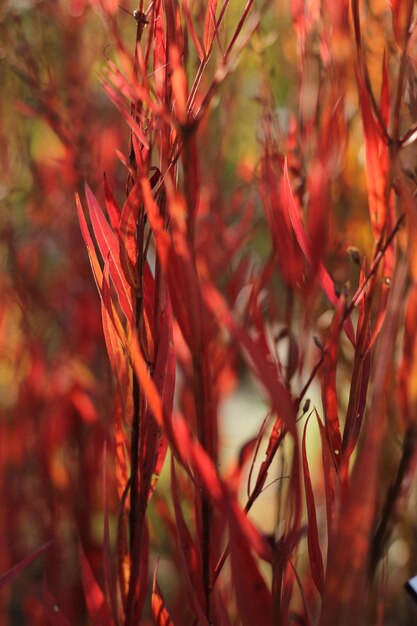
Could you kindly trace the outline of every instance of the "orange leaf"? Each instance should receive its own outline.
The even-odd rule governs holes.
[[[155,568],[154,578],[151,601],[153,622],[155,626],[174,626],[166,607],[165,602],[162,596],[158,585],[156,581],[156,570]]]
[[[216,12],[218,0],[209,0],[205,16],[204,27],[204,51],[206,56],[210,53],[215,35],[217,26],[216,21]]]
[[[88,611],[94,626],[114,626],[113,619],[105,597],[96,580],[89,563],[80,544],[79,549],[79,555],[81,574],[85,600],[87,605]]]

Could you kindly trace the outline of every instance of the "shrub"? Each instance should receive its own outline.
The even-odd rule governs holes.
[[[290,2],[288,9],[270,4],[157,0],[131,11],[110,0],[8,4],[4,9],[4,81],[15,107],[3,106],[4,216],[2,220],[2,281],[5,303],[1,318],[3,390],[2,520],[2,616],[5,623],[119,625],[216,624],[223,625],[409,623],[413,609],[401,586],[413,572],[416,529],[411,488],[415,463],[415,237],[416,39],[414,2]],[[224,407],[244,389],[251,390],[264,414],[260,421],[234,411],[238,449],[230,462],[224,452]]]

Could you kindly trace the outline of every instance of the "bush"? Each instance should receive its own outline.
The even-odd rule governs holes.
[[[157,0],[132,10],[112,0],[7,3],[2,10],[2,161],[1,280],[4,303],[0,317],[2,410],[1,616],[4,623],[107,626],[213,624],[224,626],[385,624],[411,623],[415,609],[402,586],[417,569],[415,503],[411,490],[416,458],[416,227],[414,143],[417,138],[417,56],[414,2],[290,2],[287,8],[272,3]],[[234,445],[227,451],[226,410],[232,415]]]

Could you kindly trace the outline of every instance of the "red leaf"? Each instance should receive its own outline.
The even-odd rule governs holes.
[[[129,551],[127,526],[128,522],[128,502],[127,498],[129,493],[130,482],[126,484],[120,499],[117,532],[117,562],[119,586],[123,605],[126,610],[126,607],[130,574],[131,570],[131,564]]]
[[[369,351],[366,351],[361,368],[358,399],[357,406],[356,418],[352,432],[351,445],[355,448],[359,438],[362,422],[366,407],[368,387],[370,378],[371,368],[371,355]],[[369,340],[369,334],[368,336],[368,342]]]
[[[131,350],[132,363],[139,383],[144,393],[150,408],[159,426],[166,429],[170,432],[172,431],[171,425],[166,422],[162,401],[160,395],[154,382],[150,376],[149,371],[144,359],[136,336],[134,336],[132,341]]]
[[[191,435],[189,427],[182,416],[176,416],[175,423],[175,437],[177,446],[180,452],[180,457],[185,464],[189,464],[193,469],[198,481],[205,490],[215,506],[224,510],[224,494],[222,485],[220,478],[212,460],[196,438],[195,440]]]
[[[181,0],[181,2],[188,31],[194,44],[196,50],[199,57],[200,61],[204,61],[204,52],[197,35],[194,26],[189,6],[187,0]]]
[[[161,289],[161,309],[160,318],[158,326],[160,330],[155,366],[153,376],[157,388],[161,396],[165,415],[170,418],[172,414],[175,385],[176,371],[176,365],[173,341],[173,328],[172,311],[165,283],[163,280],[160,287]],[[167,440],[165,434],[161,433],[159,439],[154,471],[155,476],[159,476],[164,462],[167,450]]]
[[[381,117],[385,124],[385,127],[388,127],[390,120],[390,112],[391,108],[390,95],[390,88],[389,81],[388,66],[386,54],[385,49],[384,51],[382,66],[382,83],[381,90],[380,109]]]
[[[385,318],[387,305],[391,288],[391,285],[394,273],[396,260],[396,240],[395,238],[385,251],[383,261],[381,291],[378,306],[377,316],[367,350],[368,352],[376,340],[382,328]],[[391,232],[395,221],[395,200],[393,191],[392,189],[388,200],[387,223],[387,232]]]
[[[355,348],[355,356],[352,371],[348,407],[346,413],[343,440],[344,461],[347,462],[355,447],[359,436],[364,412],[366,405],[367,390],[370,372],[370,354],[369,350],[370,342],[370,321],[369,321],[371,302],[371,298],[361,298],[359,305],[359,311],[357,327],[357,340]],[[365,267],[364,261],[361,271],[359,288],[363,288],[366,280]]]
[[[133,543],[132,557],[130,560],[130,576],[126,607],[126,617],[125,626],[135,626],[141,622],[142,614],[148,588],[149,558],[150,553],[149,540],[149,532],[144,514],[141,523],[140,519],[136,527]],[[139,537],[141,533],[141,541],[139,545]],[[139,532],[142,527],[142,533]]]
[[[358,74],[358,84],[359,98],[365,142],[366,166],[366,171],[368,190],[368,202],[374,239],[378,242],[387,223],[386,197],[389,167],[389,149],[381,134],[380,125],[376,120],[372,110],[363,74]],[[383,71],[383,98],[382,107],[385,116],[389,114],[389,90],[385,58],[384,56]]]
[[[247,464],[259,442],[258,435],[257,437],[252,438],[242,445],[239,452],[237,461],[232,463],[232,465],[228,470],[226,474],[225,480],[233,494],[237,495],[239,489],[241,484],[243,472],[244,472]]]
[[[313,263],[314,255],[311,248],[311,243],[306,234],[300,218],[299,211],[296,205],[289,178],[287,160],[285,158],[284,163],[283,184],[287,207],[296,238],[306,258],[311,265]],[[335,287],[333,282],[323,264],[319,262],[317,272],[317,277],[323,291],[330,302],[336,307],[338,300],[335,291]],[[349,317],[344,323],[344,328],[347,336],[353,345],[354,343],[354,332],[352,323]]]
[[[129,403],[130,395],[129,390],[130,389],[126,358],[126,340],[111,299],[109,281],[109,258],[105,263],[101,291],[102,303],[101,310],[104,336],[111,367],[116,381],[125,412]]]
[[[338,402],[336,384],[336,376],[338,349],[341,321],[345,305],[345,297],[341,296],[332,322],[331,335],[325,355],[322,370],[322,396],[325,419],[325,425],[335,465],[335,467],[339,467],[341,461],[342,443],[339,418],[338,413]]]
[[[306,433],[309,420],[307,418],[303,433],[302,444],[302,456],[304,475],[304,479],[308,521],[308,528],[307,537],[310,565],[313,579],[316,586],[321,595],[323,594],[324,580],[324,572],[322,555],[320,547],[314,496],[308,462],[306,447]]]
[[[279,414],[289,432],[294,433],[295,429],[295,415],[294,408],[291,396],[284,384],[280,381],[277,369],[273,365],[273,361],[271,355],[263,353],[245,330],[236,323],[222,296],[212,284],[206,283],[203,286],[203,295],[206,306],[212,313],[218,321],[219,325],[226,328],[238,342],[245,355],[249,355],[251,361],[259,377],[266,389],[271,399],[273,411]]]
[[[240,620],[243,626],[269,626],[273,623],[272,618],[272,597],[262,576],[259,571],[258,567],[247,542],[244,537],[240,536],[231,527],[230,538],[230,545],[231,563],[233,587],[236,595],[236,600],[239,612]]]
[[[151,600],[152,610],[153,624],[156,626],[173,626],[173,623],[168,612],[163,598],[156,580],[157,570],[158,564],[157,564],[154,572],[152,594]]]
[[[177,538],[179,553],[189,599],[199,623],[208,626],[208,622],[205,616],[202,608],[203,592],[199,570],[200,565],[196,549],[190,533],[183,516],[178,492],[178,488],[175,469],[175,462],[173,457],[171,457],[171,486],[175,515]]]
[[[320,161],[317,161],[311,165],[308,180],[309,203],[308,204],[308,231],[311,244],[311,270],[314,278],[318,270],[325,252],[327,243],[327,236],[329,204],[329,190],[330,182],[326,171]]]
[[[227,508],[227,516],[229,527],[230,537],[241,537],[243,542],[253,550],[256,555],[263,560],[271,563],[273,559],[273,553],[265,535],[259,530],[242,509],[239,503],[231,497],[230,493],[226,485],[224,485],[225,497],[224,501]]]
[[[142,178],[141,181],[142,190],[149,223],[155,236],[157,251],[163,269],[167,268],[168,257],[171,244],[169,235],[165,229],[164,222],[159,210],[158,206],[153,196],[150,181],[146,178]]]
[[[108,60],[108,70],[105,78],[101,81],[105,92],[122,113],[128,124],[133,126],[136,135],[143,133],[138,125],[132,117],[129,102],[140,100],[147,104],[150,110],[161,119],[169,123],[172,119],[165,110],[164,106],[152,98],[148,89],[137,82],[127,80],[114,63]],[[141,141],[140,137],[137,138]]]
[[[0,588],[1,588],[11,582],[23,572],[36,558],[42,554],[52,545],[52,541],[49,541],[34,551],[0,576]]]
[[[191,346],[201,334],[201,317],[199,307],[199,283],[184,230],[186,207],[183,197],[176,193],[170,202],[171,222],[171,228],[173,232],[172,240],[165,228],[165,221],[153,196],[150,181],[145,177],[141,181],[144,200],[149,223],[154,234],[158,258],[170,289],[170,297],[174,314],[188,345]]]
[[[274,423],[268,443],[267,449],[265,454],[265,458],[260,467],[255,485],[250,495],[248,503],[245,510],[249,510],[249,503],[251,505],[261,492],[268,476],[268,471],[277,452],[279,447],[285,436],[285,431],[281,418],[277,417]]]
[[[95,249],[85,218],[81,203],[78,194],[76,194],[76,202],[78,217],[82,234],[87,250],[89,256],[90,262],[97,287],[100,293],[102,283],[102,272],[97,256]]]
[[[154,72],[155,90],[160,102],[165,102],[166,97],[167,79],[167,65],[166,40],[164,26],[164,17],[162,5],[162,1],[158,0],[155,5],[154,22],[155,33],[154,38],[154,47],[153,51],[154,59]]]
[[[119,234],[120,256],[120,261],[124,274],[130,285],[134,288],[138,288],[139,284],[139,278],[137,275],[136,267],[138,251],[138,244],[137,239],[139,210],[142,194],[138,183],[133,186],[123,207],[120,218]],[[142,221],[144,216],[141,215]]]
[[[128,482],[128,476],[126,446],[126,442],[122,424],[122,403],[120,399],[120,395],[116,392],[115,396],[114,419],[114,436],[115,444],[116,466],[116,471],[117,489],[120,500]]]
[[[97,243],[104,261],[109,257],[111,259],[110,268],[110,275],[114,284],[120,305],[129,323],[133,324],[134,315],[132,303],[133,301],[133,292],[125,277],[121,266],[119,248],[116,236],[112,231],[94,195],[87,184],[85,186],[86,196],[93,228]]]
[[[83,589],[85,599],[90,617],[95,626],[114,626],[113,619],[105,597],[96,580],[89,563],[80,544],[79,549],[79,556]]]
[[[210,53],[213,43],[216,31],[217,26],[216,21],[216,12],[218,0],[208,0],[204,23],[204,51],[206,56]]]
[[[176,44],[172,44],[169,50],[170,63],[172,68],[171,83],[173,94],[175,101],[175,112],[177,120],[181,124],[185,124],[187,120],[187,103],[188,93],[187,78],[184,67],[181,61],[181,54]]]
[[[119,227],[121,214],[120,208],[118,206],[108,182],[106,175],[104,173],[104,185],[105,199],[107,211],[110,219],[110,225],[117,236]]]
[[[278,177],[282,175],[282,162],[269,153],[273,150],[268,149],[263,160],[262,183],[260,190],[262,199],[274,244],[274,250],[277,260],[281,277],[290,288],[294,289],[303,284],[304,257],[300,247],[294,235],[286,205],[286,198],[283,185],[280,190],[276,183]]]
[[[268,561],[272,559],[269,545],[264,537],[247,517],[232,496],[228,488],[221,479],[213,462],[198,440],[192,438],[188,425],[182,417],[177,416],[175,423],[175,434],[177,447],[180,452],[180,457],[184,464],[188,464],[193,470],[197,482],[205,491],[212,502],[222,513],[227,515],[231,534],[237,533],[242,535],[258,556]]]
[[[234,524],[234,529],[239,528],[241,534],[248,538],[252,547],[262,558],[271,559],[270,550],[265,540],[231,499],[225,486],[220,479],[218,472],[211,459],[198,440],[192,438],[189,427],[181,415],[176,415],[173,421],[165,415],[162,402],[153,380],[151,379],[136,339],[134,337],[131,352],[133,366],[139,382],[155,418],[160,426],[164,428],[174,453],[182,462],[185,468],[191,467],[198,483],[204,489],[214,505],[222,511],[228,511],[229,521]]]
[[[370,545],[372,541],[378,492],[378,474],[383,440],[386,427],[386,382],[397,332],[407,272],[407,263],[403,263],[397,274],[387,313],[387,319],[383,329],[374,361],[376,365],[372,399],[362,445],[356,458],[350,482],[346,479],[342,487],[341,503],[332,538],[332,549],[329,553],[326,575],[325,588],[321,612],[320,626],[344,626],[363,621],[365,603],[368,592]]]
[[[224,594],[222,591],[217,585],[213,590],[214,601],[215,605],[215,612],[218,626],[233,626],[231,619],[228,612],[228,607],[229,605],[227,595],[227,590]]]
[[[126,122],[130,129],[145,148],[149,149],[149,142],[140,124],[132,115],[129,102],[125,99],[120,91],[116,87],[116,89],[108,82],[102,81],[103,90],[105,91],[108,97],[118,110]],[[135,91],[140,91],[139,87],[135,85]],[[122,76],[119,72],[118,76],[119,80]],[[147,95],[149,100],[149,93],[143,90]],[[115,78],[113,74],[112,77],[113,82]]]
[[[117,601],[115,592],[116,588],[111,565],[111,550],[109,524],[109,519],[108,510],[109,506],[108,499],[107,461],[107,444],[105,441],[103,455],[103,479],[104,501],[104,512],[103,535],[103,565],[105,581],[107,596],[109,597],[114,621],[117,623]]]
[[[415,4],[415,0],[391,0],[394,33],[398,45],[403,48],[407,40],[414,8]]]
[[[317,420],[320,432],[322,451],[322,460],[324,484],[325,489],[326,509],[327,525],[328,545],[327,552],[330,553],[331,549],[332,537],[334,528],[335,510],[336,484],[336,471],[332,454],[325,427],[323,425],[316,412]]]

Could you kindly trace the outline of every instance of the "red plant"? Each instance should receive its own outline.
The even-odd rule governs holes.
[[[9,300],[2,320],[3,342],[14,360],[7,367],[16,373],[19,360],[27,363],[15,401],[5,408],[10,418],[2,430],[15,447],[2,461],[3,470],[36,475],[40,485],[29,495],[4,475],[2,488],[12,525],[3,524],[3,580],[8,582],[37,556],[37,551],[7,571],[21,556],[16,544],[6,545],[14,524],[38,519],[31,537],[54,541],[47,551],[42,601],[34,588],[25,592],[30,602],[21,611],[27,623],[78,624],[85,620],[84,604],[94,626],[210,624],[228,625],[392,623],[406,623],[413,607],[390,608],[387,598],[398,597],[416,559],[396,566],[394,547],[410,550],[415,524],[401,509],[409,497],[416,457],[415,394],[415,172],[410,164],[416,136],[416,62],[414,2],[394,2],[385,17],[358,2],[290,2],[294,39],[288,43],[289,15],[279,28],[278,47],[269,31],[278,17],[268,2],[258,7],[250,0],[237,16],[229,3],[156,0],[131,12],[109,0],[70,3],[69,13],[58,3],[40,4],[42,32],[63,30],[55,44],[61,51],[62,69],[45,60],[43,41],[30,41],[35,31],[22,14],[10,12],[9,67],[28,86],[17,106],[20,112],[43,120],[59,139],[59,163],[45,165],[32,138],[31,175],[37,186],[27,193],[25,218],[34,237],[28,241],[15,217],[7,217],[2,233],[9,250],[3,281]],[[262,397],[266,415],[228,468],[223,466],[221,426],[224,402],[246,378]],[[253,78],[248,62],[242,71],[237,64],[248,57],[258,65],[256,140],[240,160],[231,153],[239,126],[240,87]],[[111,43],[105,48],[100,83],[114,111],[101,104],[109,122],[106,130],[94,101],[101,97],[89,75],[91,57],[80,63],[87,37],[100,17]],[[277,112],[270,46],[278,56],[281,42],[296,71],[296,101],[284,123]],[[69,199],[75,190],[78,219],[101,304],[101,325],[115,386],[106,377],[97,312]],[[272,481],[276,483],[276,511],[272,529],[261,528],[252,515]],[[14,598],[3,603],[3,617],[14,623],[9,609],[18,603]],[[62,247],[49,270],[47,245]],[[221,167],[232,163],[237,171],[227,177]],[[38,328],[55,323],[52,338]],[[363,130],[364,164],[357,156]],[[16,314],[20,330],[8,338]],[[242,504],[241,487],[247,480],[247,496]],[[124,131],[129,150],[120,151]],[[34,453],[33,468],[23,458]],[[97,533],[97,512],[104,525]]]

